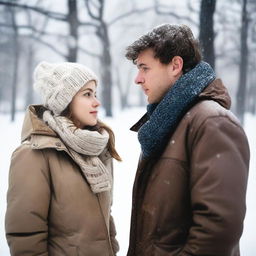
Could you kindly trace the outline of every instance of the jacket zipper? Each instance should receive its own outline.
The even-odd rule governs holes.
[[[100,201],[98,194],[96,194],[97,199],[99,206],[102,217],[104,221],[104,226],[105,234],[107,235],[108,241],[109,253],[114,256],[114,252],[113,251],[111,242],[110,235],[108,231],[106,222],[104,216]]]

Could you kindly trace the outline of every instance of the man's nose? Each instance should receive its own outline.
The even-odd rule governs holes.
[[[139,71],[137,75],[135,78],[135,82],[136,84],[140,84],[144,83],[144,80]]]

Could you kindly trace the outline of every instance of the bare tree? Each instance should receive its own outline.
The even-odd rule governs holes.
[[[13,43],[14,45],[13,36],[14,33],[12,28],[11,30],[10,27],[6,27],[0,26],[0,32],[1,36],[0,45],[0,98],[1,106],[1,111],[6,112],[4,111],[8,111],[8,107],[6,103],[7,99],[9,99],[11,94],[11,87],[13,76],[13,63],[12,59],[13,51]],[[2,7],[0,10],[0,17],[1,23],[5,24],[6,23],[12,23],[11,15],[10,12],[7,7]]]
[[[248,37],[248,46],[249,50],[248,63],[248,70],[247,74],[248,78],[248,88],[246,98],[248,99],[246,100],[247,106],[247,111],[255,115],[256,113],[256,85],[255,87],[256,81],[256,71],[255,73],[256,67],[256,2],[253,0],[249,0],[247,10],[249,18]]]
[[[246,92],[247,78],[248,58],[248,46],[247,42],[248,32],[248,25],[247,4],[247,0],[243,0],[242,4],[242,8],[241,23],[242,23],[241,30],[241,35],[240,33],[241,41],[240,54],[241,54],[240,58],[239,75],[239,82],[237,94],[236,99],[237,100],[236,105],[236,112],[242,124],[243,124],[244,120],[245,106],[245,100]]]
[[[99,39],[101,46],[101,53],[99,57],[100,58],[101,72],[101,78],[104,83],[102,94],[103,105],[106,112],[106,116],[112,116],[112,86],[113,82],[112,69],[112,58],[110,48],[111,48],[109,30],[110,27],[119,21],[137,13],[140,14],[144,13],[153,9],[153,7],[149,6],[145,8],[139,9],[134,6],[132,10],[122,13],[114,18],[110,22],[106,22],[104,18],[105,0],[85,0],[86,9],[91,19],[95,25],[96,31],[96,35]],[[119,96],[123,97],[122,92]],[[118,92],[121,92],[120,87]]]
[[[250,64],[249,69],[248,83],[248,88],[246,96],[247,100],[246,99],[247,105],[247,107],[248,111],[254,115],[256,114],[256,85],[255,87],[256,79],[256,72],[255,74],[256,66],[256,56],[255,52],[251,54],[253,55],[253,57]]]
[[[26,87],[27,91],[25,99],[25,103],[24,108],[25,108],[29,105],[33,103],[34,96],[33,91],[33,87],[32,89],[33,83],[32,78],[34,62],[35,49],[31,40],[29,40],[27,50],[27,59],[26,57],[27,65],[27,80]]]
[[[16,103],[17,87],[18,73],[18,69],[19,63],[18,65],[19,59],[19,37],[17,25],[16,20],[16,14],[15,10],[10,8],[11,17],[12,21],[13,31],[14,31],[13,35],[14,49],[14,65],[13,74],[12,89],[11,108],[11,121],[14,121],[15,117],[16,109]]]
[[[67,60],[71,62],[75,62],[77,60],[78,42],[78,30],[79,24],[77,6],[77,1],[75,0],[68,0],[68,8],[67,21],[69,25],[69,37],[70,35],[69,44],[69,49],[68,53]]]
[[[0,24],[8,27],[14,31],[14,37],[13,41],[14,45],[13,49],[14,55],[14,65],[12,87],[11,114],[11,118],[13,121],[15,117],[16,105],[17,82],[18,68],[19,50],[18,37],[19,33],[23,28],[27,31],[30,30],[31,32],[30,38],[48,47],[56,53],[63,57],[68,61],[75,62],[77,58],[78,46],[78,26],[91,25],[90,23],[80,23],[78,19],[77,6],[77,0],[67,0],[68,9],[68,13],[64,14],[50,11],[38,6],[32,6],[24,4],[21,4],[16,1],[0,1],[0,5],[2,5],[8,8],[12,14],[12,20],[11,24]],[[45,17],[45,20],[52,19],[62,22],[66,22],[69,27],[69,33],[70,34],[66,35],[67,41],[67,54],[62,53],[55,45],[50,43],[43,39],[44,36],[50,36],[50,33],[46,33],[46,26],[44,26],[43,30],[38,29],[37,26],[30,21],[27,25],[20,25],[16,23],[15,14],[17,9],[26,11],[29,17],[30,10]],[[32,93],[28,93],[27,103],[32,99]],[[59,35],[57,33],[51,36],[57,37]]]
[[[119,91],[121,104],[121,108],[122,110],[129,106],[128,100],[129,92],[131,85],[130,81],[127,81],[126,86],[124,87],[122,87],[121,79],[120,74],[121,73],[117,65],[115,68],[116,77],[116,81],[117,87]],[[130,68],[128,72],[128,77],[131,77],[132,69]]]
[[[209,63],[213,68],[214,70],[215,66],[215,60],[214,39],[214,18],[213,20],[215,10],[216,2],[216,0],[201,0],[200,15],[200,19],[199,38],[202,49],[203,56],[205,61]]]
[[[49,19],[53,19],[57,21],[67,23],[69,27],[69,33],[70,34],[66,35],[68,44],[67,45],[68,50],[66,54],[61,53],[55,46],[48,43],[44,41],[39,37],[35,38],[41,43],[47,46],[62,56],[63,56],[69,61],[76,61],[77,57],[78,35],[78,30],[79,26],[89,25],[87,26],[94,25],[89,22],[87,23],[81,23],[78,19],[77,0],[67,0],[68,13],[67,14],[55,12],[45,9],[42,7],[28,5],[10,1],[0,1],[0,5],[9,6],[13,8],[19,8],[23,10],[27,10],[32,11],[41,15]],[[36,32],[42,35],[50,35],[44,31],[40,31],[31,25],[27,26],[19,26],[18,28],[23,29],[21,28],[29,29],[29,27],[34,34]],[[59,35],[56,32],[55,36]],[[32,37],[33,39],[33,34]]]
[[[29,5],[6,1],[0,1],[0,5],[8,6],[11,8],[18,8],[25,10],[32,11],[41,15],[48,19],[53,19],[62,22],[67,22],[69,29],[69,33],[67,37],[67,45],[68,49],[67,54],[62,53],[56,46],[43,39],[43,36],[49,36],[51,35],[44,30],[40,30],[32,24],[17,26],[17,29],[30,29],[31,33],[30,37],[38,43],[42,44],[48,47],[56,53],[63,57],[68,61],[75,62],[77,59],[78,50],[92,56],[100,59],[101,67],[101,78],[104,82],[103,93],[102,92],[103,106],[106,111],[106,116],[112,116],[112,74],[111,70],[112,66],[112,59],[110,54],[110,50],[109,27],[121,19],[133,14],[134,12],[123,13],[122,15],[115,17],[108,25],[104,19],[104,15],[105,0],[90,1],[90,0],[85,1],[88,14],[92,22],[82,22],[78,20],[77,0],[67,0],[68,12],[67,14],[58,13],[36,6],[31,6]],[[92,26],[95,30],[95,35],[98,37],[101,44],[101,53],[98,55],[84,49],[78,47],[79,36],[78,32],[79,26]],[[58,36],[56,33],[52,36]]]
[[[44,45],[68,61],[76,61],[79,53],[84,53],[97,58],[100,62],[101,79],[104,83],[102,95],[103,107],[105,108],[107,116],[112,116],[112,89],[114,83],[113,80],[113,56],[111,56],[110,28],[121,20],[125,19],[138,14],[138,18],[145,12],[154,10],[161,15],[168,15],[179,21],[185,21],[195,26],[199,25],[188,15],[178,15],[165,5],[159,4],[155,0],[155,5],[142,8],[136,8],[137,5],[134,0],[131,7],[128,11],[121,13],[108,22],[104,16],[104,12],[106,3],[104,0],[84,0],[86,11],[84,17],[86,21],[81,21],[78,15],[78,11],[82,14],[83,9],[80,11],[77,6],[78,0],[67,0],[67,13],[62,13],[53,11],[48,8],[47,9],[43,7],[44,1],[42,1],[37,5],[30,5],[18,2],[4,0],[0,0],[0,4],[31,13],[39,14],[37,16],[33,15],[33,18],[38,17],[43,17],[44,23],[47,25],[41,26],[42,20],[43,19],[39,18],[39,24],[34,22],[21,25],[17,25],[18,30],[21,35],[24,35],[23,30],[27,32],[31,30],[30,38],[35,41],[37,46]],[[78,30],[82,27],[88,27],[93,28],[93,34],[97,37],[100,44],[100,52],[90,52],[94,49],[85,50],[79,42],[81,39],[81,34]],[[65,23],[68,27],[67,33],[61,35],[59,32],[49,32],[48,29],[52,20]],[[63,52],[62,48],[57,46],[55,42],[60,37],[66,41],[67,50]],[[121,98],[123,98],[128,89],[125,84],[123,89],[119,90]],[[27,102],[31,101],[32,97],[28,94]],[[29,63],[34,63],[31,59]],[[54,39],[54,43],[53,41],[47,39]],[[134,24],[133,20],[130,24]],[[31,54],[32,59],[32,51]]]
[[[96,30],[96,34],[101,44],[101,52],[100,56],[101,70],[101,77],[103,82],[104,80],[104,85],[102,95],[103,106],[104,106],[106,112],[106,116],[112,116],[112,74],[111,70],[112,66],[112,61],[110,53],[110,44],[108,27],[104,19],[104,14],[105,0],[97,0],[95,4],[93,0],[85,0],[86,9],[90,17],[97,25],[95,26]]]

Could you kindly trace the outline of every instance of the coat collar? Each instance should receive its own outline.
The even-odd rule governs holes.
[[[51,128],[47,126],[41,118],[42,114],[45,109],[42,105],[30,105],[27,110],[25,116],[22,129],[21,136],[21,142],[24,144],[29,143],[33,149],[52,148],[54,148],[58,150],[63,150],[67,151],[67,149],[63,142],[61,141],[57,135]]]
[[[148,121],[149,118],[147,113],[146,113],[139,119],[140,120],[136,122],[130,129],[132,131],[133,131],[137,132],[143,124],[147,121]]]
[[[207,86],[199,95],[199,101],[204,100],[213,100],[217,102],[225,108],[230,110],[231,104],[231,99],[226,88],[223,83],[221,79],[217,78],[219,79],[216,79]],[[141,126],[149,120],[148,114],[146,113],[129,129],[132,131],[138,132]]]
[[[42,113],[44,109],[45,108],[41,105],[30,105],[27,110],[25,116],[22,129],[21,136],[21,141],[27,140],[31,135],[38,134],[36,135],[42,134],[40,135],[55,136],[56,138],[56,133],[44,123],[44,122],[41,118]]]

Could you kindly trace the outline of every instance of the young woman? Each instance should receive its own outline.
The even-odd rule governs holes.
[[[22,131],[22,143],[12,155],[9,178],[9,186],[7,198],[6,225],[6,236],[10,249],[11,255],[73,256],[77,255],[100,256],[114,256],[118,250],[118,244],[115,238],[116,233],[114,223],[110,213],[112,201],[112,159],[121,160],[114,146],[114,135],[111,129],[97,119],[98,110],[100,103],[96,96],[97,78],[93,72],[84,66],[76,63],[53,63],[42,62],[35,68],[34,81],[34,87],[41,93],[43,100],[43,105],[30,105],[26,114]]]

